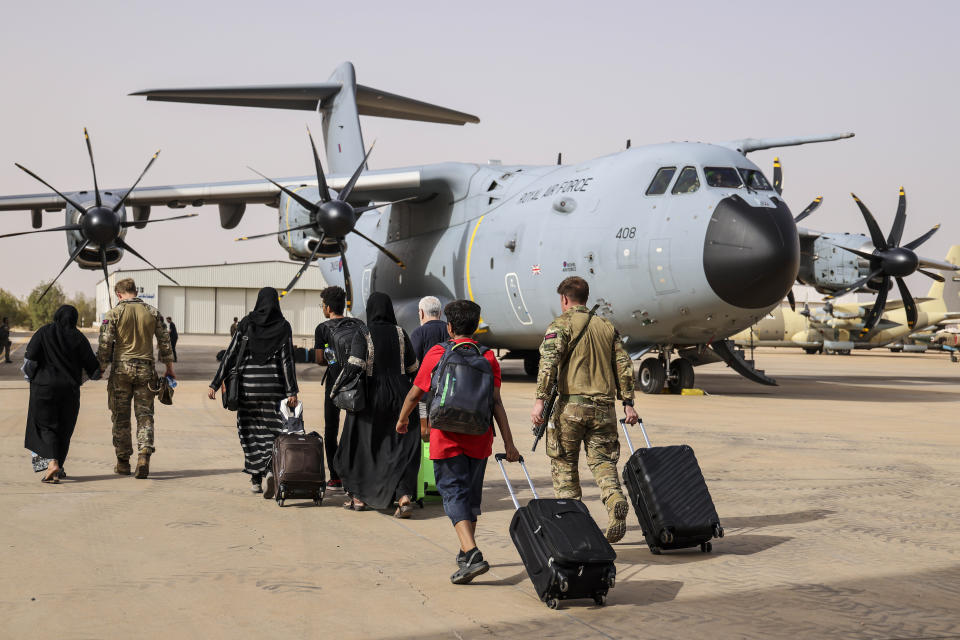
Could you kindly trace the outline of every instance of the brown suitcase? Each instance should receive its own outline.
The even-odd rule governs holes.
[[[295,498],[312,499],[318,507],[323,501],[326,485],[323,438],[314,432],[309,434],[282,434],[275,439],[273,450],[273,471],[277,485],[276,500],[279,506],[283,506],[285,500]]]

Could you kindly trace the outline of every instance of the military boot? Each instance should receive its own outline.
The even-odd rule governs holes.
[[[144,479],[148,477],[149,469],[150,453],[140,453],[139,455],[135,473],[135,477],[139,479]]]
[[[608,516],[608,527],[605,533],[606,539],[611,543],[619,542],[624,537],[626,529],[626,519],[628,512],[628,503],[622,495],[618,494],[614,494],[608,498],[607,504]]]
[[[116,465],[114,470],[115,474],[122,475],[131,475],[131,470],[130,463],[128,458],[119,458],[118,456]]]

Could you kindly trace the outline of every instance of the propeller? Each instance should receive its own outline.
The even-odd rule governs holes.
[[[775,157],[773,167],[773,187],[778,195],[782,196],[783,186],[783,172],[779,157]],[[822,203],[822,196],[817,196],[801,213],[794,218],[795,223],[798,223],[814,212]],[[791,310],[796,311],[796,301],[792,288],[787,294],[787,299],[790,305]],[[797,282],[803,284],[798,278]]]
[[[872,253],[835,245],[870,262],[870,274],[828,297],[835,298],[865,286],[872,281],[879,279],[879,285],[870,285],[878,291],[876,300],[866,316],[860,333],[861,337],[869,332],[879,320],[885,307],[888,291],[891,287],[891,277],[895,280],[901,296],[909,328],[914,328],[918,318],[917,304],[903,279],[917,271],[930,278],[943,283],[944,277],[921,268],[926,267],[945,270],[956,270],[960,268],[947,262],[922,258],[913,251],[928,240],[938,230],[939,224],[919,237],[901,246],[901,242],[906,220],[906,198],[904,188],[900,187],[898,205],[893,224],[888,235],[884,237],[876,220],[867,207],[855,194],[851,194],[862,214],[866,223],[874,249]]]
[[[108,270],[107,249],[112,246],[128,251],[175,284],[175,280],[151,263],[124,240],[121,234],[124,229],[134,225],[135,221],[123,220],[119,214],[130,195],[137,186],[158,157],[159,151],[154,154],[131,187],[115,202],[106,203],[99,188],[91,141],[88,130],[84,127],[84,138],[90,161],[93,177],[95,202],[92,206],[85,207],[75,200],[58,190],[35,173],[16,162],[17,167],[54,192],[79,213],[78,223],[52,228],[0,235],[1,238],[56,231],[79,232],[82,239],[58,274],[48,285],[40,297],[41,300],[71,264],[77,260],[82,252],[88,248],[96,248],[105,279],[109,277]],[[147,221],[141,223],[153,223],[193,217],[199,214],[193,213],[174,217]]]
[[[317,179],[320,201],[315,203],[249,166],[252,171],[275,186],[309,212],[311,223],[273,232],[237,238],[237,242],[280,235],[297,230],[313,229],[320,237],[310,255],[288,285],[278,293],[282,297],[287,295],[295,286],[308,267],[316,258],[325,240],[330,239],[335,240],[344,274],[347,308],[352,309],[352,289],[344,246],[345,237],[352,233],[366,240],[402,269],[406,266],[401,259],[377,242],[355,229],[356,222],[363,213],[391,205],[416,199],[416,195],[388,202],[354,208],[348,201],[365,167],[374,145],[366,153],[363,160],[334,199],[327,183],[317,148],[309,128],[307,128]]]

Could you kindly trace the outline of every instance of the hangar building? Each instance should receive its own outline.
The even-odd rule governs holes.
[[[182,286],[176,286],[153,269],[120,269],[110,274],[107,282],[101,279],[96,288],[97,317],[101,320],[109,309],[108,291],[112,293],[116,281],[129,277],[135,280],[143,300],[159,309],[163,315],[171,317],[181,334],[228,334],[234,317],[242,317],[254,306],[259,289],[265,286],[282,287],[290,281],[301,265],[300,263],[280,261],[257,262],[161,268]],[[299,281],[296,288],[281,300],[281,307],[296,336],[312,336],[316,325],[323,320],[320,292],[326,285],[318,266],[311,266]]]

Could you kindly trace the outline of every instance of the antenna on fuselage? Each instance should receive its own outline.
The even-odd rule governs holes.
[[[627,139],[626,144],[626,149],[630,149],[631,147],[631,139]]]
[[[557,165],[561,165],[562,163],[562,152],[558,152],[557,159]]]

